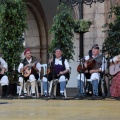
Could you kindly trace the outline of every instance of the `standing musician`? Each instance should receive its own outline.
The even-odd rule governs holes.
[[[120,99],[120,59],[120,55],[116,55],[118,56],[113,57],[113,59],[111,59],[114,64],[114,68],[112,66],[112,70],[113,69],[117,69],[117,71],[112,80],[112,84],[110,88],[110,93],[112,98],[113,97],[119,99]],[[118,65],[119,67],[117,67]],[[111,61],[110,60],[110,62],[111,62]],[[113,71],[114,71],[115,70],[113,70]]]
[[[23,75],[19,77],[20,86],[23,87],[24,85],[24,95],[27,95],[27,92],[25,86],[26,86],[26,82],[29,81],[30,81],[31,85],[32,97],[36,97],[35,90],[35,83],[37,79],[38,81],[40,70],[41,72],[41,65],[37,60],[36,58],[31,55],[31,52],[29,48],[28,48],[26,49],[25,49],[24,53],[25,57],[21,63],[20,63],[18,68],[18,72],[22,74]],[[19,94],[20,96],[21,94],[21,90]]]
[[[86,70],[88,69],[90,70],[88,70],[91,75],[90,76],[90,80],[92,84],[93,88],[93,99],[96,98],[94,99],[98,98],[98,87],[100,76],[100,72],[103,72],[106,68],[106,62],[105,57],[104,59],[102,55],[100,55],[99,45],[98,47],[98,45],[94,45],[92,48],[92,58],[89,57],[91,56],[85,56],[85,59],[84,66]],[[86,79],[83,73],[81,72],[78,76],[77,78],[78,82],[79,93],[78,98],[81,99],[79,98],[84,98],[85,94],[84,86],[85,80]],[[94,63],[95,64],[91,67],[92,66],[88,66],[91,59],[92,61],[93,59],[92,64]],[[81,79],[80,77],[81,75]]]
[[[62,56],[62,50],[60,48],[56,48],[55,51],[55,58],[50,59],[49,61],[51,65],[51,70],[49,74],[44,76],[43,79],[43,80],[44,96],[48,96],[47,87],[48,82],[47,84],[47,82],[52,80],[54,79],[58,79],[60,84],[60,94],[63,98],[64,96],[64,90],[66,87],[66,78],[69,79],[69,65],[67,60],[63,57]]]
[[[0,57],[0,83],[2,87],[2,97],[7,97],[7,87],[9,83],[8,77],[5,75],[4,76],[5,71],[6,73],[8,69],[8,66],[4,59]]]

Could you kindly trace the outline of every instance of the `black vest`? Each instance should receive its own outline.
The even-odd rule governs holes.
[[[95,57],[96,62],[94,67],[92,68],[95,69],[99,69],[101,67],[102,63],[103,56],[102,55],[100,56],[96,58]]]
[[[25,65],[29,64],[29,62],[25,59],[27,58],[24,58],[22,62],[24,67]],[[35,74],[33,75],[38,76],[37,70],[36,72],[33,68],[32,70],[32,74]],[[32,61],[30,63],[33,63],[37,61],[37,59],[36,58],[32,56]]]

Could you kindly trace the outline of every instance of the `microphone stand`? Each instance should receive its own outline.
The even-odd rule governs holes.
[[[111,79],[109,74],[108,76],[108,82],[107,93],[107,97],[108,97],[112,96],[110,94],[110,81]],[[108,55],[108,66],[110,66],[110,57]],[[108,74],[109,72],[109,67],[108,69]]]
[[[107,61],[105,61],[105,59],[104,59],[104,64],[105,64],[105,62],[107,62],[107,65],[106,65],[106,71],[108,69],[107,73],[108,72],[107,75],[106,75],[106,73],[105,73],[105,66],[104,66],[104,72],[103,72],[104,74],[103,74],[103,79],[104,81],[103,82],[104,82],[104,91],[103,91],[103,98],[105,98],[105,97],[110,97],[110,76],[108,75],[109,74],[109,68],[108,67],[110,66],[110,57],[108,53],[108,56],[107,56]],[[105,94],[105,86],[107,88],[107,94]],[[105,76],[107,76],[108,78],[107,80],[105,80]],[[111,47],[108,49],[108,51],[114,47]],[[102,51],[103,51],[103,47],[102,47]],[[104,54],[104,58],[105,58],[105,54]],[[104,45],[103,45],[104,46]],[[108,52],[109,53],[109,52]]]
[[[103,70],[103,76],[101,76],[101,89],[102,89],[102,98],[104,99],[105,98],[105,84],[106,82],[105,82],[105,69],[106,69],[106,59],[105,59],[105,54],[102,52],[102,56],[104,60],[103,63],[104,63],[104,68],[103,68],[104,70]],[[103,51],[103,50],[102,50]],[[101,74],[102,75],[102,74]]]
[[[56,79],[55,78],[55,73],[54,69],[55,59],[55,55],[53,53],[53,57],[52,68],[52,80]],[[53,92],[53,88],[52,86],[51,93],[54,95],[52,92]]]
[[[47,96],[49,96],[48,89],[48,72],[47,75]],[[48,66],[49,64],[48,59],[48,55],[47,58],[47,69],[48,71]]]

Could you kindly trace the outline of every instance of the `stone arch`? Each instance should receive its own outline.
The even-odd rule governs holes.
[[[39,0],[34,0],[36,1],[30,0],[26,0],[27,6],[28,15],[27,19],[28,25],[28,30],[25,31],[25,47],[29,47],[31,49],[33,56],[35,56],[39,59],[40,57],[40,62],[42,63],[46,63],[47,51],[48,41],[47,30],[48,32],[47,28],[47,24],[45,15],[43,10],[42,5],[41,5]]]

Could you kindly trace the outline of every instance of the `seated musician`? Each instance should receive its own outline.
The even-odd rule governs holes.
[[[56,48],[55,51],[55,58],[53,58],[50,60],[51,68],[51,72],[47,75],[44,76],[43,79],[44,96],[48,96],[47,82],[53,80],[53,78],[58,79],[60,84],[60,94],[63,98],[64,96],[64,90],[66,87],[66,78],[70,79],[69,78],[69,66],[68,61],[64,58],[62,56],[62,52],[60,48]]]
[[[118,70],[115,70],[115,74],[116,73],[113,78],[112,80],[112,84],[110,88],[110,91],[111,97],[118,99],[120,99],[120,66],[119,68],[120,60],[120,55],[116,55],[118,56],[113,57],[113,59],[111,59],[110,63],[112,61],[115,65],[116,66],[111,68],[114,69],[115,68]],[[113,69],[113,71],[114,71],[114,70]]]
[[[23,87],[24,85],[24,95],[27,95],[27,92],[25,86],[27,81],[30,81],[31,85],[31,87],[32,97],[36,97],[35,90],[35,83],[37,79],[38,81],[40,70],[41,72],[41,65],[36,58],[31,55],[31,53],[30,49],[26,48],[28,49],[25,49],[24,53],[25,57],[21,63],[20,63],[18,68],[18,72],[22,74],[21,75],[19,78],[20,86]],[[18,94],[21,95],[21,93]],[[29,71],[26,71],[27,70]]]
[[[90,75],[91,73],[90,78],[90,80],[92,84],[93,88],[93,99],[96,98],[98,98],[98,87],[100,75],[100,72],[104,71],[105,68],[106,70],[106,64],[105,60],[106,61],[100,54],[99,46],[95,45],[92,47],[92,57],[95,61],[94,60],[95,64],[94,67],[89,70]],[[83,98],[84,98],[85,94],[84,85],[85,81],[85,77],[83,73],[80,73],[77,78],[78,82],[79,93],[78,98],[78,99]],[[87,68],[90,66],[87,66],[87,62],[89,61],[90,57],[91,56],[85,56],[85,61],[84,65],[86,69]]]
[[[3,73],[7,72],[8,68],[8,66],[4,59],[1,57],[0,58],[0,83],[2,87],[2,97],[7,97],[7,89],[9,82],[8,77]]]
[[[112,57],[114,58],[109,61],[112,62],[116,63],[120,62],[120,55],[116,55],[118,56]]]

